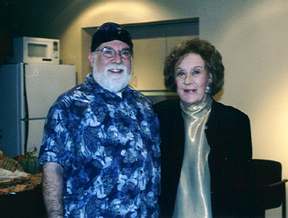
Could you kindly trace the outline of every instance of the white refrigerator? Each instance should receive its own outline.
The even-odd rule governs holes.
[[[2,65],[0,68],[0,129],[2,132],[2,136],[0,139],[0,148],[5,156],[12,157],[19,155],[26,154],[27,151],[33,151],[36,146],[37,151],[36,156],[38,156],[43,135],[43,129],[46,117],[49,109],[56,100],[60,94],[72,88],[76,85],[76,68],[72,65],[29,64],[20,63],[18,64],[12,64]]]

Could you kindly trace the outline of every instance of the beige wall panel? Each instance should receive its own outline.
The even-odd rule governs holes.
[[[131,84],[135,89],[140,90],[162,90],[166,89],[164,85],[163,66],[163,61],[165,57],[166,53],[166,38],[154,38],[152,39],[137,39],[133,41],[135,46],[134,53],[134,62],[133,60],[134,67],[133,72],[133,76]]]

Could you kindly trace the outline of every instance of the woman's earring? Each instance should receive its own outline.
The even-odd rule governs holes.
[[[209,82],[207,87],[205,91],[205,93],[210,94],[211,94],[211,90],[210,85],[212,81],[212,74],[210,74],[209,77]]]
[[[207,86],[206,91],[205,89],[205,93],[210,94],[211,93],[210,86]]]

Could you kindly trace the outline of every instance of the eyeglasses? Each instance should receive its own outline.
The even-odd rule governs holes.
[[[116,50],[110,47],[104,47],[103,49],[97,50],[97,49],[94,51],[101,51],[102,55],[108,58],[111,58],[115,56],[117,52]],[[131,50],[127,48],[128,49],[124,49],[120,51],[118,51],[120,56],[122,57],[120,58],[126,59],[130,59],[132,56],[132,52]]]

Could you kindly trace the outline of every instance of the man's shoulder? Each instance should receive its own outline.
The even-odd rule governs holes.
[[[88,96],[91,95],[91,91],[86,88],[83,84],[80,84],[68,90],[60,95],[55,102],[53,106],[55,106],[57,105],[61,107],[70,107],[68,106],[76,102],[88,102],[89,98],[90,99],[92,98]]]
[[[142,103],[147,103],[152,105],[153,103],[151,99],[149,99],[149,98],[139,91],[128,85],[126,88],[130,93],[135,98],[137,102]]]

